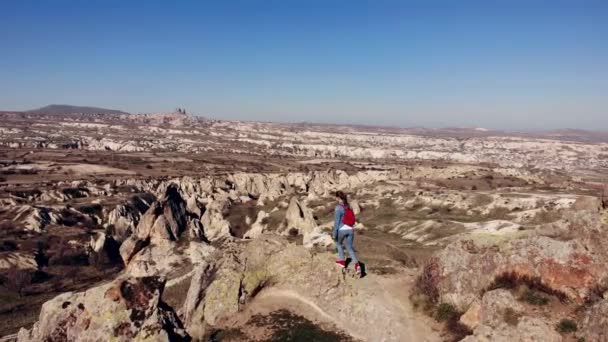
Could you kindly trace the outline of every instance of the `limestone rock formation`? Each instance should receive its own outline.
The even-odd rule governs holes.
[[[160,200],[153,203],[143,216],[136,228],[135,234],[138,239],[143,240],[150,239],[151,241],[166,240],[177,241],[181,235],[186,230],[187,224],[186,203],[179,192],[177,185],[172,184],[167,187],[163,197]]]
[[[608,300],[604,299],[592,305],[584,311],[580,332],[577,334],[581,337],[585,338],[586,341],[608,341]]]
[[[508,290],[500,289],[491,291],[486,292],[482,298],[481,303],[477,302],[473,303],[469,308],[466,313],[461,316],[460,321],[472,330],[474,330],[481,325],[486,325],[494,328],[504,322],[505,313],[509,310],[512,315],[521,315],[524,309],[516,300]]]
[[[381,285],[370,279],[366,279],[366,284],[350,277],[345,277],[340,270],[335,267],[333,258],[328,254],[314,254],[307,249],[288,242],[285,238],[274,235],[263,235],[256,239],[231,247],[216,270],[211,266],[205,265],[198,269],[192,280],[187,300],[184,305],[185,323],[191,336],[195,339],[203,336],[205,324],[212,328],[220,326],[260,291],[269,295],[273,293],[300,301],[316,307],[328,317],[333,317],[340,327],[365,340],[397,341],[414,340],[421,340],[433,335],[429,330],[422,327],[413,331],[407,328],[410,318],[405,316],[393,298],[388,298],[380,289]],[[200,284],[210,282],[206,288]]]
[[[149,209],[151,204],[157,199],[151,193],[144,196],[134,196],[126,203],[117,205],[114,209],[109,212],[107,216],[106,226],[109,234],[111,234],[114,239],[121,242],[131,235],[137,226],[142,215]]]
[[[269,217],[269,216],[265,211],[261,210],[260,210],[254,223],[252,224],[250,229],[244,234],[244,238],[251,239],[257,238],[258,237],[263,234],[267,227],[264,223],[265,219]]]
[[[296,197],[292,197],[286,210],[284,225],[285,226],[284,230],[286,234],[296,235],[298,234],[303,235],[310,234],[317,225],[312,212],[306,205],[299,201]]]
[[[524,317],[514,326],[506,323],[502,323],[495,327],[483,325],[474,330],[474,334],[461,340],[463,342],[506,342],[519,341],[558,342],[562,341],[561,335],[555,331],[555,327],[551,325],[539,318]]]
[[[231,236],[230,229],[230,224],[224,217],[221,211],[214,208],[208,208],[203,215],[201,219],[201,222],[203,226],[205,238],[210,241],[214,241],[221,238],[226,238]]]
[[[18,342],[35,341],[105,341],[113,339],[117,341],[145,340],[156,341],[186,341],[189,337],[183,328],[179,319],[173,310],[160,300],[165,285],[164,280],[155,277],[121,279],[78,293],[69,292],[62,294],[44,304],[40,313],[39,321],[35,323],[31,330],[21,329],[18,335]]]
[[[569,241],[562,241],[543,236],[532,236],[527,238],[512,240],[500,246],[479,246],[471,240],[454,242],[438,253],[432,262],[437,263],[437,274],[428,276],[433,278],[441,301],[455,304],[460,310],[467,310],[469,306],[473,302],[500,277],[513,277],[525,280],[539,281],[549,288],[574,301],[582,302],[592,288],[608,275],[608,271],[604,266],[604,259],[597,253],[590,253],[590,245],[584,243],[583,238]]]
[[[187,244],[177,245],[171,242],[152,244],[144,247],[132,257],[125,269],[125,274],[136,277],[151,276],[161,276],[171,280],[176,276],[190,273],[197,264],[214,261],[216,251],[214,247],[202,242],[191,241]]]
[[[22,205],[11,208],[8,209],[12,211],[9,215],[15,217],[11,220],[25,229],[40,233],[48,224],[56,223],[57,219],[57,216],[50,208],[39,206]]]

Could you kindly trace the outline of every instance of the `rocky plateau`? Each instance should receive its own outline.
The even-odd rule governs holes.
[[[520,134],[470,129],[422,130],[310,124],[286,124],[211,120],[179,113],[137,115],[120,112],[59,114],[58,112],[0,112],[0,318],[0,341],[560,341],[608,341],[608,188],[608,141],[586,134]],[[361,278],[337,267],[332,231],[337,189],[347,192],[357,217],[355,247],[365,270]]]

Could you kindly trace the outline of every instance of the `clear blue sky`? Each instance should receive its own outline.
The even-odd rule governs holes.
[[[313,0],[215,1],[49,1],[7,0],[0,2],[0,109],[23,110],[55,103],[108,107],[134,112],[169,111],[180,105],[199,115],[231,119],[355,123],[406,126],[475,126],[510,129],[590,128],[608,130],[608,1],[517,1],[363,1]]]

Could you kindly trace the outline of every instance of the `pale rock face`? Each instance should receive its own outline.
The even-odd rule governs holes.
[[[412,331],[407,329],[409,317],[405,317],[403,311],[392,300],[376,289],[382,287],[373,279],[366,279],[370,282],[363,286],[359,280],[344,276],[335,267],[333,258],[327,254],[313,254],[305,248],[287,242],[285,238],[273,235],[264,235],[241,246],[243,250],[227,253],[215,274],[208,265],[198,269],[192,281],[184,311],[187,319],[185,323],[192,338],[200,338],[205,323],[212,327],[236,312],[241,304],[245,304],[260,288],[271,287],[263,290],[288,295],[316,306],[329,316],[334,318],[339,327],[350,332],[364,340],[375,341],[395,341],[422,340],[433,333],[424,327],[419,331]],[[213,278],[211,283],[205,290],[200,284]]]
[[[51,209],[44,207],[36,206],[23,205],[8,209],[14,212],[14,217],[12,221],[20,225],[27,230],[41,233],[46,226],[52,223],[56,223],[56,214],[53,213]]]
[[[555,327],[538,318],[522,317],[516,326],[511,326],[506,323],[502,323],[495,327],[483,325],[474,330],[474,334],[461,340],[463,342],[506,342],[519,341],[542,342],[558,342],[562,341],[561,335],[555,331]]]
[[[205,237],[210,241],[214,241],[221,238],[231,237],[230,230],[230,224],[223,216],[221,212],[213,209],[206,210],[201,219],[201,222],[204,228]]]
[[[104,233],[98,233],[95,237],[91,236],[89,245],[92,251],[96,253],[100,253],[102,251],[105,244],[106,238],[106,234]]]
[[[608,300],[604,299],[594,304],[584,312],[581,326],[578,335],[589,341],[608,341]]]
[[[155,277],[120,279],[79,293],[69,292],[62,294],[43,304],[38,321],[34,325],[31,330],[21,329],[18,335],[18,342],[37,341],[106,341],[111,338],[120,341],[145,340],[162,341],[175,341],[186,340],[188,336],[175,312],[161,301],[161,297],[164,287],[164,280]]]
[[[313,229],[317,227],[317,225],[313,215],[312,211],[308,208],[295,197],[292,197],[290,201],[286,212],[285,219],[285,233],[290,235],[290,231],[295,229],[298,234],[305,235],[313,233]]]
[[[260,236],[267,229],[267,225],[262,223],[264,220],[269,217],[269,214],[262,210],[261,209],[258,213],[256,220],[251,226],[250,230],[245,233],[244,238],[249,239],[254,239]]]
[[[491,327],[495,327],[501,324],[504,320],[505,312],[510,309],[515,314],[521,314],[524,310],[523,306],[518,302],[508,290],[498,289],[485,293],[480,303],[477,301],[472,304],[464,315],[459,320],[473,331],[480,325],[486,325]]]
[[[171,280],[176,274],[187,273],[191,271],[194,265],[210,260],[215,250],[212,246],[202,243],[191,241],[187,247],[179,247],[171,242],[151,245],[144,248],[132,258],[125,269],[125,273],[131,276],[137,277],[150,276],[161,276]]]
[[[307,248],[326,248],[333,245],[334,241],[330,234],[323,232],[320,227],[315,227],[312,232],[304,234],[303,239],[303,245]]]
[[[145,199],[139,196],[135,196],[127,203],[117,205],[114,209],[109,212],[107,216],[107,221],[105,226],[113,226],[111,234],[116,241],[123,241],[132,234],[139,222],[142,216],[150,207],[150,203]],[[151,194],[149,200],[154,200],[155,198]]]
[[[179,192],[177,187],[172,184],[167,187],[164,197],[160,200],[152,204],[152,205],[144,215],[136,228],[135,235],[142,240],[150,239],[150,241],[167,240],[175,241],[179,239],[181,235],[186,229],[187,225],[186,204]]]
[[[37,270],[38,266],[33,255],[19,252],[5,252],[0,254],[0,272],[6,271],[10,269],[14,269],[34,271]]]
[[[63,202],[67,200],[67,197],[63,194],[57,191],[46,191],[40,195],[40,199],[41,201],[50,202]]]
[[[216,265],[205,262],[201,262],[200,264],[197,264],[193,274],[190,286],[182,310],[184,321],[188,323],[186,328],[192,337],[201,337],[205,334],[204,325],[204,318],[203,316],[204,310],[198,307],[205,298],[205,291],[213,280],[213,277],[216,269]]]
[[[123,241],[119,248],[119,252],[123,261],[125,265],[128,265],[132,258],[140,251],[149,244],[149,240],[141,240],[133,236],[131,236],[124,241]]]
[[[200,218],[204,209],[204,206],[200,204],[200,202],[197,198],[196,196],[189,196],[187,200],[187,209],[186,207],[187,212],[191,214],[197,216],[195,217]]]
[[[508,241],[499,246],[480,247],[472,241],[457,241],[450,244],[435,256],[441,272],[437,286],[442,301],[450,302],[465,311],[471,303],[500,276],[511,273],[520,277],[524,276],[541,280],[543,284],[576,302],[581,302],[600,281],[608,276],[608,270],[604,265],[608,254],[603,246],[606,242],[605,238],[597,232],[603,230],[596,211],[566,211],[565,216],[568,220],[552,224],[553,230],[562,232],[558,239],[547,236],[530,236]]]

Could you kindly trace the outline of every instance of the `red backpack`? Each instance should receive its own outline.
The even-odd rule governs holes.
[[[343,204],[344,212],[344,217],[343,215],[342,223],[351,227],[354,227],[356,221],[354,212],[350,206],[344,206]]]

